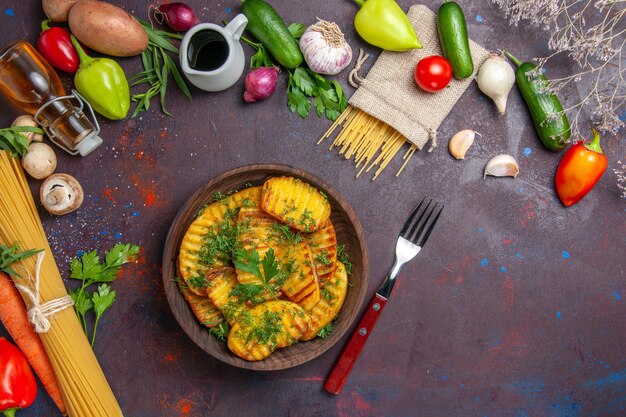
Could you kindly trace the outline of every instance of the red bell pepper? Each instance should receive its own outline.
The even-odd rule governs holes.
[[[564,206],[568,207],[575,204],[579,201],[592,189],[602,176],[608,165],[608,161],[606,156],[600,147],[600,135],[598,131],[592,129],[594,137],[592,141],[588,143],[581,141],[574,145],[565,153],[560,162],[557,171],[555,180],[556,190],[559,197]]]
[[[14,345],[5,338],[0,338],[0,412],[4,413],[5,417],[13,417],[16,411],[30,406],[35,400],[37,392],[37,384],[35,378],[27,360],[23,353]]]
[[[75,73],[79,67],[80,61],[77,53],[72,44],[70,37],[70,33],[67,29],[60,27],[48,27],[49,20],[42,21],[42,32],[38,38],[37,49],[48,62],[55,67],[61,70],[71,74]]]

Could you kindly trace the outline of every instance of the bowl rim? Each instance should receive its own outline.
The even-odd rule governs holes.
[[[336,344],[354,324],[362,307],[368,287],[369,263],[365,234],[358,218],[349,202],[332,186],[325,181],[305,170],[285,164],[263,163],[245,165],[231,169],[209,179],[184,202],[171,223],[164,245],[162,263],[162,279],[169,307],[177,322],[189,338],[201,349],[217,360],[224,362],[236,367],[250,370],[271,371],[291,368],[310,361],[320,356]],[[278,171],[273,176],[285,175],[294,176],[312,184],[332,198],[346,214],[357,238],[361,261],[360,285],[356,286],[356,304],[353,308],[356,313],[349,323],[345,324],[341,331],[335,331],[326,339],[317,338],[305,343],[318,344],[316,355],[302,355],[294,360],[292,356],[290,363],[274,362],[269,366],[267,361],[250,362],[236,356],[229,351],[227,356],[220,355],[203,345],[202,341],[198,340],[198,329],[203,330],[199,334],[213,339],[218,343],[225,343],[219,341],[206,330],[198,321],[180,292],[174,279],[177,274],[176,262],[181,241],[193,219],[187,214],[201,196],[208,196],[209,190],[219,187],[219,184],[233,176],[255,171]],[[178,304],[181,299],[184,303],[187,309],[186,313],[178,311],[173,307],[173,303]],[[173,235],[182,221],[184,227],[184,231],[178,238]],[[289,350],[288,346],[279,351]],[[190,323],[189,316],[193,318]]]

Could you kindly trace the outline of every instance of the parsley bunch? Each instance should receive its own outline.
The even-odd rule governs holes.
[[[253,274],[260,280],[261,284],[239,284],[232,290],[231,294],[239,297],[243,300],[257,304],[265,300],[260,295],[264,289],[273,299],[278,299],[277,293],[283,284],[286,278],[286,273],[280,270],[273,248],[269,249],[261,260],[258,252],[253,248],[249,250],[239,249],[233,261],[237,269]]]
[[[318,117],[326,116],[330,121],[335,121],[348,105],[347,99],[341,85],[335,80],[329,81],[319,74],[304,66],[300,66],[292,70],[287,69],[289,76],[287,91],[289,108],[292,113],[296,113],[302,118],[306,118],[311,111],[311,97]],[[241,39],[257,51],[250,59],[250,68],[278,66],[263,44],[259,42],[254,42],[246,38],[241,36]],[[298,41],[307,27],[300,23],[292,23],[288,28],[293,37]]]
[[[140,249],[138,245],[122,244],[116,244],[113,248],[105,253],[104,263],[102,262],[96,250],[84,254],[79,258],[74,258],[70,263],[71,274],[70,278],[82,281],[82,285],[75,290],[68,289],[68,293],[74,301],[74,308],[86,334],[88,336],[86,315],[92,310],[95,316],[90,345],[94,345],[98,323],[103,314],[111,307],[116,297],[116,292],[109,286],[116,278],[123,264],[134,261]],[[96,290],[89,292],[89,286],[99,284]]]

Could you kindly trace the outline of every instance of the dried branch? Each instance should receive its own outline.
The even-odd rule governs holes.
[[[580,125],[586,133],[588,121],[601,132],[616,135],[619,129],[625,126],[624,118],[626,99],[626,57],[623,51],[626,43],[626,0],[598,0],[594,1],[582,0],[492,0],[507,16],[511,24],[516,25],[523,20],[551,32],[547,47],[554,53],[545,57],[535,58],[538,74],[557,55],[566,54],[580,67],[580,71],[568,76],[551,80],[548,89],[557,93],[570,84],[575,84],[583,96],[581,100],[564,110],[569,115],[573,137],[582,137]],[[584,115],[590,115],[588,120],[582,120]]]

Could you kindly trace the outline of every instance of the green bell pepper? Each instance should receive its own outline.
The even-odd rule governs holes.
[[[74,77],[74,83],[77,90],[91,105],[95,111],[112,120],[125,119],[130,107],[130,93],[128,81],[123,70],[119,64],[110,58],[93,58],[88,56],[72,34],[71,39],[80,59],[80,66]]]
[[[414,29],[406,14],[394,0],[355,0],[355,2],[361,6],[355,17],[354,23],[356,30],[365,41],[373,45],[389,51],[403,51],[422,48]]]

